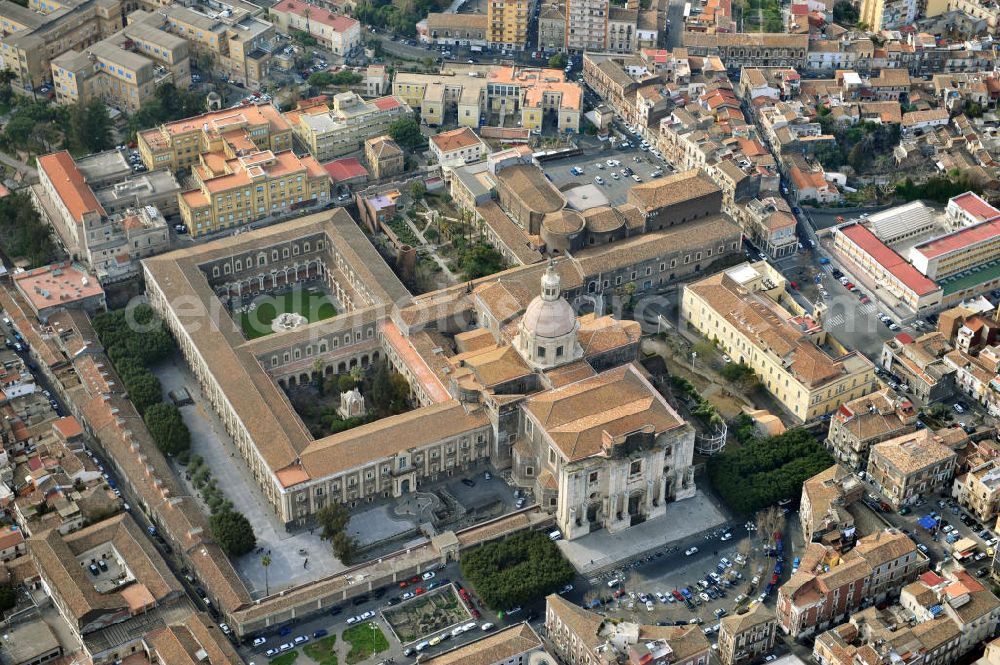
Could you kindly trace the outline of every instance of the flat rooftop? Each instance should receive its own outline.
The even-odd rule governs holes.
[[[70,303],[103,294],[103,289],[95,277],[68,263],[57,263],[13,275],[15,283],[36,311],[59,305],[66,305]]]

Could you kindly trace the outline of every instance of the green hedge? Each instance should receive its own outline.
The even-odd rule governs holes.
[[[560,589],[575,577],[575,571],[561,553],[557,545],[541,532],[532,531],[515,534],[501,541],[486,544],[462,554],[461,563],[462,574],[470,583],[486,605],[496,610],[505,610],[532,602]]]

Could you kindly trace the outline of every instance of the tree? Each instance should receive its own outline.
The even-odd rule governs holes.
[[[190,433],[180,414],[178,409],[173,403],[161,402],[151,406],[146,410],[143,419],[155,443],[160,451],[169,456],[176,456],[190,449]]]
[[[420,180],[415,180],[410,187],[410,192],[414,201],[422,200],[426,194],[426,185]]]
[[[42,222],[37,210],[24,190],[12,193],[0,199],[0,248],[12,259],[25,259],[31,268],[49,263],[56,258],[56,249],[48,226]]]
[[[340,393],[348,392],[354,389],[357,385],[357,380],[349,373],[338,376],[338,388]]]
[[[331,541],[334,554],[341,562],[347,564],[356,556],[357,550],[357,544],[354,538],[353,538],[344,531],[340,531],[335,534]]]
[[[424,145],[425,140],[420,131],[419,125],[415,119],[407,117],[398,119],[390,125],[388,132],[392,139],[402,148],[412,150]]]
[[[749,366],[743,363],[733,363],[732,362],[724,365],[720,372],[721,376],[729,381],[743,392],[747,392],[757,386],[759,380],[754,370]]]
[[[476,547],[464,553],[461,559],[461,570],[464,577],[474,588],[485,604],[496,610],[504,610],[536,601],[566,585],[575,577],[575,571],[562,555],[557,545],[540,531],[523,531],[501,540]]]
[[[557,53],[550,57],[548,61],[549,68],[557,69],[564,69],[567,64],[567,56],[562,53]]]
[[[317,524],[321,529],[320,537],[324,540],[332,540],[335,535],[345,530],[350,518],[349,513],[342,504],[332,503],[325,506],[315,513],[315,517]]]
[[[0,612],[6,612],[16,607],[17,601],[17,590],[12,584],[7,584],[0,586]]]
[[[478,242],[462,251],[458,263],[465,280],[472,280],[494,274],[506,268],[506,264],[501,254],[491,246],[482,242]]]
[[[847,162],[855,171],[857,174],[863,172],[868,162],[869,155],[863,143],[858,143],[853,146],[848,154]]]
[[[839,0],[834,4],[833,11],[834,22],[842,26],[850,27],[856,25],[860,16],[858,7],[854,3],[849,0]]]
[[[730,448],[710,458],[708,464],[709,479],[726,504],[736,513],[748,516],[781,500],[798,498],[804,481],[830,466],[834,462],[828,452],[805,429],[795,428],[774,437],[752,438],[739,448]]]
[[[256,538],[251,524],[242,513],[231,510],[225,510],[212,515],[210,519],[210,526],[213,537],[226,554],[232,557],[237,557],[252,551],[256,545]]]
[[[272,562],[270,555],[264,554],[261,560],[261,564],[264,570],[265,578],[265,596],[269,595],[269,589],[268,570]]]
[[[100,98],[95,97],[86,102],[80,102],[76,104],[70,117],[70,129],[71,143],[76,147],[89,153],[98,152],[108,149],[114,145],[112,137],[112,124],[106,106]]]

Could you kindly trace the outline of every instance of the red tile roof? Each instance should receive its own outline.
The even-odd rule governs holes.
[[[968,192],[954,197],[950,201],[969,214],[978,218],[983,221],[991,219],[1000,216],[1000,211],[988,203],[972,192]]]
[[[366,177],[369,175],[367,171],[357,158],[343,158],[326,163],[323,165],[330,177],[335,183],[361,177]]]
[[[353,26],[359,24],[357,20],[343,15],[325,11],[318,7],[299,0],[283,0],[271,8],[274,12],[287,12],[300,16],[304,16],[304,12],[308,8],[310,12],[308,19],[328,26],[337,32],[345,32]]]
[[[85,213],[96,212],[103,216],[105,212],[81,174],[69,153],[66,150],[38,157],[37,161],[39,169],[45,172],[63,203],[76,223],[81,224]]]
[[[926,242],[913,248],[929,259],[935,258],[1000,236],[1000,219],[974,225]]]
[[[865,227],[857,223],[840,228],[840,232],[868,254],[885,269],[918,295],[925,295],[939,288],[937,284],[922,274],[898,254],[879,240],[874,234]]]
[[[390,110],[398,108],[402,106],[402,102],[398,97],[392,96],[387,96],[372,100],[372,103],[381,110]]]

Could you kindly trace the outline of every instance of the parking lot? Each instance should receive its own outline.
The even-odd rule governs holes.
[[[629,168],[642,182],[673,173],[673,169],[665,160],[659,159],[647,151],[640,150],[633,146],[627,149],[607,149],[599,153],[551,161],[543,164],[545,173],[558,189],[564,190],[573,185],[598,184],[603,194],[608,198],[610,205],[615,206],[625,203],[628,190],[637,183],[631,175],[623,175],[622,171]],[[580,170],[576,174],[570,171],[575,168]],[[595,181],[600,176],[602,183]]]

